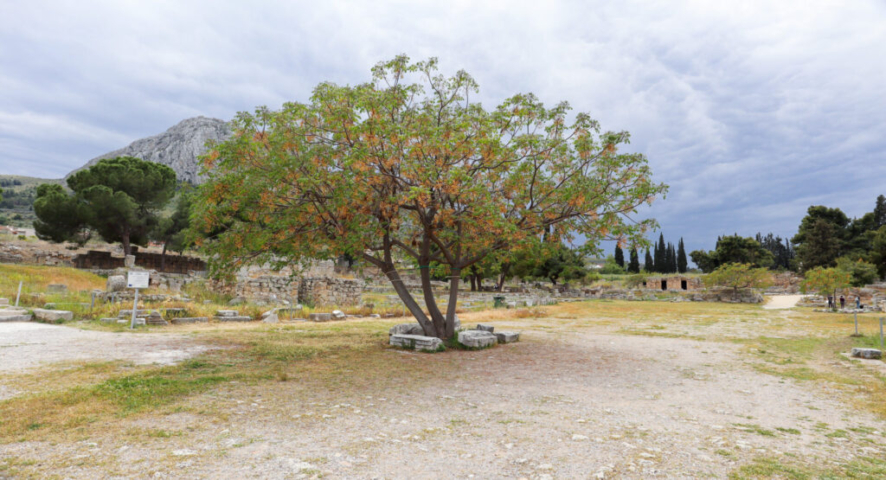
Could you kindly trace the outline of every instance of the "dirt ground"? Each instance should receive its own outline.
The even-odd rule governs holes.
[[[827,465],[863,457],[885,458],[884,422],[876,416],[852,409],[834,391],[758,372],[736,344],[673,338],[617,334],[614,325],[584,329],[550,328],[531,319],[493,322],[496,328],[523,331],[522,342],[488,350],[430,355],[396,350],[385,351],[391,362],[413,362],[440,376],[418,374],[382,388],[349,388],[345,369],[342,384],[282,382],[253,385],[232,382],[186,400],[181,407],[160,415],[138,415],[120,419],[122,430],[163,432],[149,438],[101,433],[69,442],[22,441],[0,445],[0,459],[12,459],[61,478],[430,478],[725,478],[739,466],[756,461]],[[1,333],[0,358],[3,370],[34,368],[38,362],[87,358],[123,358],[135,361],[173,361],[207,348],[175,335],[123,335],[35,325],[40,341],[25,333]]]

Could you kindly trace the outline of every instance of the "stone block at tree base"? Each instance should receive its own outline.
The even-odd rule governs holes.
[[[248,316],[219,316],[215,319],[221,322],[248,322],[253,321],[253,318]]]
[[[310,313],[308,319],[311,321],[319,322],[323,322],[332,320],[332,313]]]
[[[424,335],[424,331],[420,325],[416,323],[409,323],[407,324],[400,324],[396,325],[389,330],[389,335]]]
[[[208,317],[183,317],[179,318],[174,318],[170,321],[175,325],[182,324],[205,323],[209,321]]]
[[[488,332],[493,334],[494,330],[494,326],[482,324],[478,324],[475,329],[475,330]]]
[[[851,356],[854,357],[868,359],[882,359],[882,353],[879,349],[865,348],[853,348],[851,352]]]
[[[465,346],[472,348],[485,348],[497,344],[497,339],[494,334],[486,331],[476,330],[466,330],[458,333],[458,342]]]
[[[219,310],[215,313],[217,317],[234,317],[239,316],[239,312],[236,310]]]
[[[443,345],[441,339],[434,337],[429,337],[421,335],[395,334],[390,336],[390,345],[420,351],[434,352],[442,349]]]
[[[57,310],[38,309],[34,309],[33,312],[35,316],[38,320],[54,322],[57,321],[69,321],[73,320],[73,313],[69,311]]]
[[[518,332],[500,331],[493,333],[496,337],[499,344],[504,344],[518,342],[520,334]]]

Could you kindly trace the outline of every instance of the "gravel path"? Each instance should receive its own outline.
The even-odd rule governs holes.
[[[795,307],[800,300],[805,296],[803,295],[777,295],[768,297],[768,302],[763,307],[763,309],[771,310],[772,309],[789,309]]]
[[[22,441],[0,447],[0,454],[26,459],[90,458],[90,464],[64,470],[66,478],[94,478],[106,476],[108,467],[121,477],[181,478],[428,478],[724,478],[738,466],[758,458],[826,464],[861,456],[884,456],[884,422],[865,413],[852,410],[830,393],[805,384],[759,373],[743,361],[737,345],[670,338],[614,335],[587,332],[572,334],[536,331],[524,332],[524,341],[490,350],[427,355],[390,350],[391,362],[428,362],[453,373],[442,380],[402,378],[402,387],[347,393],[328,386],[283,382],[255,385],[229,385],[189,401],[185,411],[225,412],[224,419],[211,421],[195,412],[127,420],[129,428],[164,430],[172,435],[137,444],[110,435],[78,442],[54,445]]]
[[[82,330],[69,327],[28,322],[0,323],[0,373],[21,372],[48,364],[60,362],[115,360],[131,361],[137,364],[173,364],[207,350],[206,346],[195,344],[184,336],[164,334],[122,334]]]

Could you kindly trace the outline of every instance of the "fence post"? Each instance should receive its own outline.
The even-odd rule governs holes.
[[[15,306],[16,307],[20,306],[19,305],[19,301],[22,287],[23,281],[20,281],[18,288],[18,292],[16,297]]]

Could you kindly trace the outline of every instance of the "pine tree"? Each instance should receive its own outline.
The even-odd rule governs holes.
[[[683,239],[681,238],[678,245],[677,258],[677,271],[680,273],[686,273],[688,264]]]
[[[640,267],[638,253],[636,247],[632,247],[630,251],[630,261],[628,265],[627,271],[630,273],[640,273]]]
[[[649,249],[647,247],[644,262],[644,267],[643,267],[645,271],[651,273],[655,271],[654,261]]]
[[[621,267],[624,268],[625,264],[623,251],[619,245],[616,245],[614,258],[616,263],[617,264]]]

